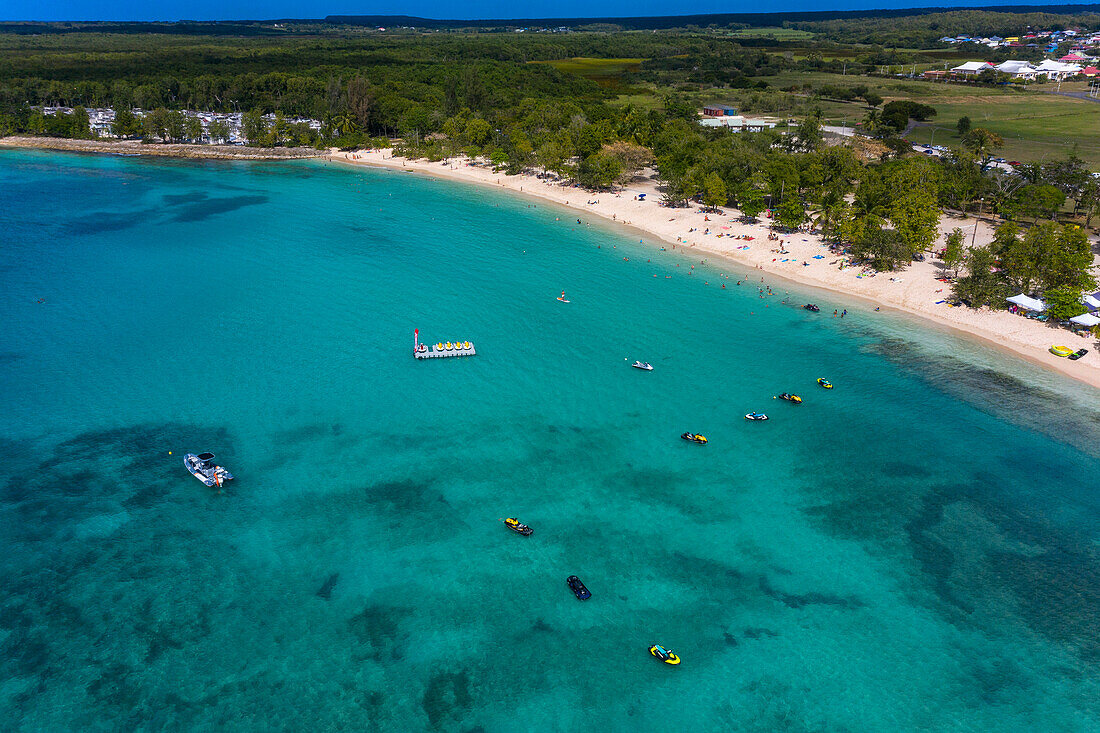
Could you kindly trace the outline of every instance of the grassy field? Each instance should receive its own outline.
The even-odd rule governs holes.
[[[622,106],[631,105],[643,111],[655,110],[659,110],[663,108],[663,101],[662,97],[652,85],[637,85],[634,89],[645,88],[651,89],[648,93],[636,92],[629,94],[621,94],[614,100],[614,104]]]
[[[946,145],[959,145],[953,123],[961,116],[969,116],[973,125],[986,128],[1002,136],[1006,144],[997,154],[1007,159],[1029,162],[1063,156],[1074,150],[1095,169],[1100,169],[1100,103],[1044,94],[1028,94],[1025,99],[975,97],[936,105],[938,112],[934,143]],[[932,127],[918,127],[907,138],[916,143],[926,143],[933,139]]]
[[[1100,103],[1045,93],[1042,89],[1053,90],[1055,85],[1032,86],[1025,90],[927,82],[918,80],[853,76],[825,73],[792,73],[759,78],[778,88],[806,85],[866,86],[888,100],[909,99],[934,106],[938,113],[929,125],[915,128],[907,138],[913,142],[957,146],[961,143],[955,131],[958,117],[969,116],[974,126],[984,127],[1001,135],[1007,144],[997,154],[1005,159],[1032,162],[1065,155],[1074,150],[1095,169],[1100,169]],[[746,108],[744,113],[753,116],[796,117],[819,109],[826,124],[852,125],[863,120],[870,108],[863,102],[846,102],[821,98],[797,97],[798,106],[771,112]],[[690,97],[701,106],[711,103],[745,108],[738,102],[746,92],[736,90],[713,88],[690,93]],[[631,104],[642,109],[659,109],[663,101],[658,93],[633,93],[618,97],[616,104]],[[1082,91],[1087,87],[1083,84],[1062,84],[1063,91]]]
[[[736,30],[726,34],[727,37],[736,38],[772,38],[776,40],[787,41],[803,41],[814,37],[812,32],[787,28],[775,27],[763,27],[761,28],[749,28]]]
[[[887,100],[909,99],[934,106],[938,113],[932,122],[937,129],[934,140],[935,144],[956,145],[960,143],[955,133],[955,124],[960,116],[970,116],[973,126],[982,126],[1001,135],[1006,144],[999,154],[1008,160],[1035,161],[1067,154],[1076,147],[1079,155],[1093,166],[1100,169],[1100,103],[1043,93],[1042,89],[1055,89],[1052,84],[1031,87],[1026,90],[925,82],[917,80],[861,77],[822,73],[791,73],[763,79],[772,85],[780,87],[803,84],[852,86],[863,83]],[[827,120],[850,124],[862,120],[867,112],[866,104],[838,102],[821,98],[816,103]],[[919,127],[908,138],[917,143],[927,143],[933,139],[932,127]],[[1077,89],[1065,83],[1062,90]]]
[[[618,86],[621,82],[621,78],[624,73],[637,71],[645,59],[639,58],[598,58],[576,57],[574,58],[532,63],[544,63],[552,66],[562,72],[576,74],[592,80],[604,87]]]

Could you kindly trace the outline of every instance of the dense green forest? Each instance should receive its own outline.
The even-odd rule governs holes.
[[[944,208],[972,211],[980,205],[1024,227],[1003,233],[995,248],[960,254],[953,264],[964,272],[957,296],[976,305],[999,305],[1007,288],[1077,293],[1094,283],[1088,271],[1091,256],[1083,229],[1100,216],[1100,183],[1073,152],[1006,174],[991,164],[1004,139],[980,126],[959,128],[958,148],[939,158],[915,155],[910,144],[898,137],[911,122],[934,119],[935,105],[907,99],[885,100],[861,73],[904,56],[879,46],[841,45],[824,39],[808,51],[801,40],[798,54],[754,41],[744,43],[715,31],[687,31],[537,34],[493,33],[298,33],[281,36],[71,32],[36,35],[0,33],[0,134],[19,132],[75,137],[89,136],[87,107],[118,109],[115,134],[152,141],[195,141],[202,126],[179,110],[243,111],[243,131],[250,144],[356,147],[394,138],[401,154],[438,160],[461,154],[484,159],[508,173],[540,168],[598,190],[623,184],[649,164],[660,174],[666,205],[734,206],[751,218],[770,208],[778,225],[790,230],[809,224],[878,270],[896,269],[938,243],[937,223]],[[797,128],[738,134],[697,125],[700,95],[719,90],[756,109],[799,110]],[[870,141],[849,145],[825,144],[819,103],[827,98],[860,111]],[[925,30],[958,14],[921,14],[911,27]],[[321,133],[287,122],[288,115],[322,120]],[[75,107],[69,114],[43,115],[36,106]],[[836,28],[814,30],[841,38],[849,20],[835,20]],[[148,111],[141,119],[129,113],[133,107]],[[910,21],[892,18],[899,31]]]

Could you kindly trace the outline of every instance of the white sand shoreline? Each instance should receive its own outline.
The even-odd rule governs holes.
[[[941,267],[931,261],[914,263],[903,272],[864,276],[859,268],[838,269],[838,257],[829,252],[819,235],[808,233],[782,235],[785,253],[775,252],[780,242],[768,239],[767,223],[741,224],[734,209],[726,209],[726,215],[706,215],[695,208],[672,209],[661,206],[656,184],[650,180],[634,182],[621,193],[595,193],[526,175],[509,176],[456,158],[446,164],[395,158],[389,149],[346,153],[333,151],[326,158],[337,162],[424,173],[441,178],[497,187],[557,203],[586,214],[593,214],[659,240],[676,252],[703,257],[716,257],[803,285],[858,299],[879,307],[904,312],[984,341],[1001,350],[1100,389],[1100,355],[1096,342],[1008,312],[949,307],[935,302],[950,296],[950,285],[937,281]],[[1053,343],[1091,350],[1085,357],[1073,362],[1048,353]],[[958,226],[974,238],[975,220],[944,218],[939,226],[946,232]],[[984,220],[977,224],[975,243],[986,243],[992,239],[992,227]],[[637,194],[646,194],[646,201],[637,201]],[[737,235],[755,237],[738,240]]]

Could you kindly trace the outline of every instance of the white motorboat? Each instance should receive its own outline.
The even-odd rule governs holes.
[[[190,473],[207,486],[221,488],[225,481],[232,480],[234,476],[229,471],[215,463],[215,454],[207,452],[196,454],[189,453],[185,456],[184,461],[185,466]]]

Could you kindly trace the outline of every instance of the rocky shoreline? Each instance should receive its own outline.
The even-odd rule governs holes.
[[[26,136],[0,137],[0,147],[34,148],[78,152],[142,155],[195,159],[250,160],[273,160],[320,157],[328,152],[312,148],[264,148],[227,145],[208,145],[145,143],[140,141],[112,140],[87,140]]]

